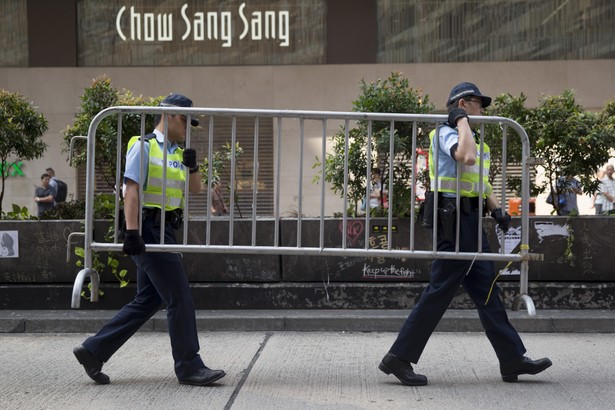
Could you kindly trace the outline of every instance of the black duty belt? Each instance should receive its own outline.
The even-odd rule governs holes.
[[[178,229],[180,227],[183,220],[183,211],[180,209],[176,209],[174,210],[165,212],[165,223],[170,224],[174,229]],[[161,219],[162,213],[160,208],[143,208],[143,219],[152,219],[156,221],[156,226],[160,226]]]
[[[480,201],[478,197],[460,197],[460,207],[463,212],[468,213],[473,210],[478,210]],[[443,203],[450,203],[456,206],[456,198],[444,197],[440,196],[440,200]]]

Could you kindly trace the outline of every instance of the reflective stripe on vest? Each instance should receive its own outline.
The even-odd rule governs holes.
[[[166,183],[166,199],[165,210],[169,211],[174,209],[183,208],[183,198],[185,186],[185,169],[182,163],[183,155],[183,150],[178,148],[171,154],[167,154]],[[163,167],[164,159],[164,154],[156,139],[152,137],[157,143],[150,143],[148,166],[148,171],[147,186],[143,194],[143,207],[149,207],[162,208]],[[128,150],[141,138],[137,136],[130,139],[128,146]]]
[[[475,164],[471,166],[460,164],[459,187],[461,196],[466,197],[478,197],[480,193],[480,147],[477,143],[477,160]],[[457,178],[453,176],[446,176],[438,175],[438,182],[437,187],[434,181],[435,179],[433,145],[433,138],[437,130],[432,130],[429,135],[430,139],[429,160],[430,165],[429,170],[432,189],[435,191],[451,193],[457,193]],[[483,182],[484,198],[492,194],[492,187],[489,181],[490,155],[490,147],[484,142],[483,159]]]

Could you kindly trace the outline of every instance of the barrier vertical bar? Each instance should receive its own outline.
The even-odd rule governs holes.
[[[320,213],[320,249],[324,248],[324,225],[325,203],[325,190],[326,184],[323,178],[323,182],[321,185],[321,191],[320,196],[321,200]],[[323,159],[321,171],[324,178],[326,171],[326,135],[327,119],[323,117],[322,124],[322,131],[321,154]],[[299,182],[302,184],[302,181]]]
[[[389,144],[389,174],[388,205],[388,216],[387,249],[390,250],[392,245],[392,215],[394,200],[394,195],[393,180],[394,176],[395,138],[394,139],[395,133],[395,123],[393,119],[390,123]],[[385,187],[381,187],[381,194],[380,192],[381,200],[381,207],[383,206],[384,196],[382,189]]]
[[[114,228],[113,239],[114,243],[118,243],[118,235],[119,231],[122,227],[118,225],[120,221],[119,214],[120,207],[121,187],[120,181],[122,169],[121,171],[122,137],[122,121],[123,117],[121,113],[118,116],[117,141],[116,142],[116,167],[115,190],[116,194],[114,200]]]
[[[140,135],[139,143],[140,145],[140,149],[139,166],[140,170],[139,175],[139,195],[138,214],[138,218],[139,234],[142,235],[143,210],[144,202],[144,194],[145,174],[147,167],[145,160],[145,155],[144,151],[145,143],[145,114],[141,114]]]
[[[95,180],[94,176],[95,168],[95,163],[96,127],[92,121],[88,130],[87,146],[86,150],[87,154],[86,161],[87,170],[86,177],[86,198],[84,248],[84,268],[79,275],[80,283],[82,283],[85,275],[89,276],[92,285],[90,295],[90,300],[94,302],[98,301],[99,283],[99,273],[93,270],[92,257],[93,228],[94,212],[93,208],[94,196],[94,188]],[[74,297],[80,294],[73,289],[73,305],[79,306],[79,298],[76,302]]]
[[[348,177],[349,135],[349,121],[346,117],[344,124],[344,194],[343,205],[344,203],[342,226],[342,248],[345,249],[347,248],[347,238],[348,216],[347,212],[348,208]],[[354,209],[356,210],[356,204]]]
[[[188,241],[188,227],[189,205],[189,197],[190,175],[189,171],[191,171],[186,167],[184,167],[184,175],[185,179],[184,188],[184,195],[183,218],[182,224],[183,226],[183,237],[182,242],[185,246]],[[191,145],[191,116],[189,113],[186,118],[186,130],[185,147],[190,149]],[[199,175],[200,178],[200,172]]]
[[[412,133],[412,159],[411,164],[412,168],[411,183],[411,199],[410,216],[409,249],[414,251],[415,245],[414,241],[415,221],[416,191],[416,187],[417,157],[417,122],[413,120]]]
[[[232,120],[232,132],[231,139],[232,143],[231,150],[231,170],[230,181],[231,185],[230,194],[230,202],[229,223],[229,245],[232,246],[234,242],[234,219],[235,197],[235,190],[236,168],[236,127],[237,117],[233,115]]]
[[[280,217],[280,184],[281,162],[281,152],[282,144],[281,146],[282,134],[282,117],[278,117],[277,120],[278,125],[276,147],[276,171],[274,189],[275,202],[274,207],[274,245],[275,247],[279,246],[279,239]]]
[[[259,164],[259,158],[258,154],[259,144],[259,118],[257,115],[255,118],[254,132],[253,159],[253,173],[252,196],[252,219],[251,242],[252,246],[256,246],[256,231],[257,209],[257,203],[258,201],[257,196]]]
[[[369,246],[370,220],[371,214],[370,193],[371,189],[372,149],[372,121],[371,118],[368,122],[368,135],[367,152],[366,157],[367,161],[366,168],[367,166],[366,184],[365,207],[365,212],[366,218],[364,239],[365,241],[364,248],[368,250]]]
[[[460,182],[462,171],[463,164],[459,161],[455,161],[456,169],[456,177],[455,186],[456,184],[455,193],[455,210],[456,208],[455,217],[455,252],[459,254],[460,246],[460,232],[461,206],[460,208],[461,201]]]
[[[297,228],[297,246],[300,247],[302,246],[302,209],[303,187],[302,180],[303,182],[303,164],[304,142],[304,118],[300,118],[300,139],[299,174],[299,182],[298,193]],[[325,184],[325,177],[323,173],[323,178],[322,183]],[[323,163],[325,160],[323,157]]]
[[[505,211],[507,209],[505,201],[506,196],[507,166],[507,133],[508,127],[505,125],[501,125],[503,138],[502,136],[502,186],[500,198],[500,208]],[[500,253],[506,253],[505,246],[505,233],[500,230],[500,234],[498,235],[498,239],[500,243]]]
[[[430,141],[430,152],[433,152],[434,159],[433,163],[434,175],[433,181],[431,181],[434,198],[433,203],[433,218],[432,241],[432,251],[436,253],[438,240],[437,238],[438,224],[439,190],[440,186],[439,179],[439,144],[440,127],[437,123],[434,137],[434,141]]]
[[[211,224],[212,220],[211,218],[212,194],[213,172],[213,143],[214,117],[212,114],[209,118],[208,137],[208,149],[207,190],[207,206],[206,229],[206,235],[205,242],[207,246],[211,245]]]
[[[479,194],[478,207],[479,221],[477,229],[478,229],[477,235],[478,237],[477,253],[482,253],[483,251],[482,245],[483,239],[483,209],[485,184],[483,183],[484,167],[484,128],[484,123],[481,123],[480,129],[479,160]]]
[[[166,198],[167,178],[168,156],[168,122],[170,114],[166,113],[164,115],[165,120],[164,125],[163,154],[162,180],[162,195],[160,217],[160,245],[164,244],[165,238],[166,212],[167,196]]]
[[[528,166],[529,152],[529,138],[522,128],[516,132],[522,131],[525,136],[522,140],[522,203],[521,220],[522,224],[520,252],[522,256],[526,256],[529,252],[528,240],[529,238],[529,186],[530,184]],[[526,257],[521,261],[520,272],[520,290],[521,296],[524,300],[530,317],[535,315],[535,308],[532,300],[528,295],[528,261]]]

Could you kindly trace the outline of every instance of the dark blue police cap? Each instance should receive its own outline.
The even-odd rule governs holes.
[[[469,96],[475,96],[481,98],[482,102],[482,108],[487,108],[491,104],[492,98],[481,94],[478,88],[475,84],[467,82],[463,82],[458,84],[452,89],[447,102],[447,106],[449,106],[461,98]]]
[[[185,96],[180,94],[171,94],[166,97],[163,100],[160,104],[160,106],[188,107],[194,106],[192,100]],[[192,118],[191,121],[191,125],[195,127],[199,125],[199,120]]]

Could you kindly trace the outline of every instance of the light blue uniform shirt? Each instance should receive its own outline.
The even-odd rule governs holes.
[[[139,139],[129,150],[126,155],[126,164],[124,176],[124,183],[126,183],[126,179],[129,179],[140,184],[140,152],[141,142]],[[143,160],[145,165],[143,167],[144,170],[143,189],[146,189],[146,185],[148,174],[150,144],[153,143],[153,139],[148,143],[144,143],[144,153]],[[158,130],[154,130],[153,132],[156,136],[156,140],[161,150],[163,149],[164,135]],[[172,143],[168,141],[167,144],[167,150],[169,154],[173,154],[178,147],[178,143]],[[183,168],[183,164],[179,166]]]
[[[457,162],[451,155],[451,148],[458,143],[459,138],[458,131],[446,125],[442,125],[439,129],[439,143],[438,166],[438,176],[444,177],[457,178]],[[443,193],[444,196],[449,197],[455,197],[455,195],[451,193]],[[434,156],[436,155],[435,150],[435,137],[433,141],[434,147]],[[431,159],[432,164],[435,163],[435,158]]]

